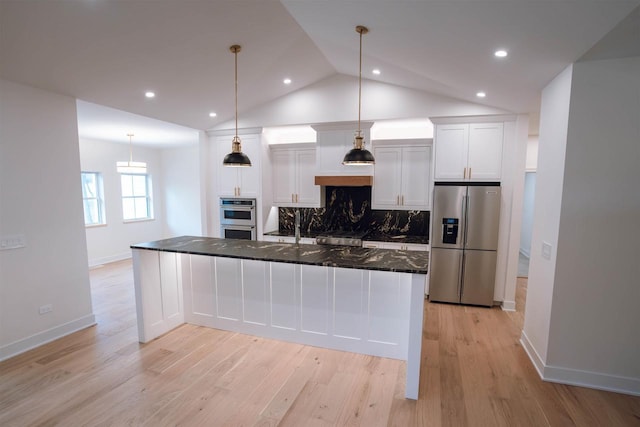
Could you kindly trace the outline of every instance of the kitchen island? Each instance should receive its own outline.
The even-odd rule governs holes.
[[[333,349],[407,360],[406,398],[417,399],[418,393],[424,295],[423,291],[428,267],[428,253],[354,247],[309,245],[184,236],[170,239],[132,245],[139,341],[147,342],[185,322],[215,328]]]

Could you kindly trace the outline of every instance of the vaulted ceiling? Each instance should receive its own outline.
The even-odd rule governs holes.
[[[504,109],[513,112],[538,112],[540,91],[560,71],[586,53],[611,30],[640,4],[640,0],[627,1],[523,0],[416,1],[338,0],[276,0],[40,1],[0,1],[0,75],[5,79],[67,95],[96,104],[195,129],[209,129],[234,117],[232,44],[243,45],[238,55],[240,112],[249,110],[336,74],[358,75],[358,36],[355,25],[366,25],[371,31],[363,38],[363,77],[370,79]],[[492,53],[500,47],[510,52],[506,59],[495,58]],[[153,100],[143,96],[148,89],[157,92]],[[488,94],[483,100],[475,96],[480,89]],[[371,75],[373,67],[381,69],[381,75]],[[290,86],[281,83],[286,76],[292,79]],[[213,110],[218,116],[208,117]]]

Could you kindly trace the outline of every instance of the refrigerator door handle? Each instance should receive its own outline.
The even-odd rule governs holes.
[[[464,235],[465,249],[467,244],[468,224],[468,220],[470,216],[471,211],[470,210],[471,205],[470,202],[470,197],[472,197],[468,195],[466,196],[465,215],[465,226]]]
[[[466,247],[467,234],[467,230],[468,208],[468,196],[462,196],[461,217],[461,238],[462,248]]]
[[[458,288],[459,286],[458,295],[461,302],[464,291],[464,280],[465,274],[464,276],[465,264],[465,253],[463,250],[462,253],[460,257],[459,258],[459,277]]]

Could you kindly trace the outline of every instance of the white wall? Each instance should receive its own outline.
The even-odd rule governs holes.
[[[80,162],[83,171],[102,172],[107,226],[86,227],[86,243],[88,254],[88,261],[90,266],[97,265],[131,257],[130,244],[161,239],[163,235],[164,216],[163,211],[163,189],[162,164],[160,150],[137,146],[133,146],[133,160],[147,162],[148,172],[151,176],[152,181],[154,221],[123,222],[120,176],[116,170],[116,162],[129,159],[129,146],[125,144],[96,140],[80,139]]]
[[[0,251],[0,360],[95,323],[91,303],[82,203],[75,99],[0,80],[0,235],[23,234],[26,238],[26,248]],[[39,307],[46,304],[54,306],[52,312],[40,316]]]
[[[515,122],[504,122],[504,133],[503,160],[501,178],[501,199],[500,218],[496,267],[496,284],[494,292],[494,301],[501,301],[503,310],[514,311],[515,307],[516,284],[519,255],[519,243],[522,214],[522,205],[527,134],[529,126],[528,121],[528,115],[517,115]]]
[[[640,301],[640,189],[640,57],[626,59],[583,62],[574,65],[560,223],[547,364],[555,369],[552,375],[569,376],[570,381],[598,381],[597,385],[607,388],[631,390],[640,395],[640,311],[637,306]],[[585,371],[583,376],[569,370]]]
[[[520,252],[527,257],[530,257],[531,244],[535,203],[536,172],[527,172],[525,175],[525,180],[523,196],[523,206],[522,223],[520,237]]]
[[[535,199],[539,201],[535,206],[534,213],[531,249],[524,328],[522,334],[522,341],[537,369],[542,373],[547,356],[547,351],[553,294],[554,277],[556,262],[556,252],[562,195],[562,187],[571,90],[572,66],[569,66],[551,82],[542,92],[537,176]],[[552,248],[550,259],[546,259],[541,256],[542,241],[549,243]]]
[[[526,155],[526,171],[534,171],[537,169],[538,155],[538,144],[539,144],[537,135],[533,136],[530,135],[527,140]]]
[[[640,155],[640,57],[577,63],[567,69],[546,88],[543,94],[538,170],[532,251],[523,341],[542,376],[548,380],[640,395],[640,344],[637,327],[640,323],[639,251],[637,243],[640,239],[640,194],[638,190]],[[542,240],[553,244],[551,260],[545,260],[539,254]]]
[[[164,220],[163,234],[164,238],[174,237],[182,235],[203,235],[201,223],[200,178],[200,154],[198,145],[192,145],[184,147],[165,149],[161,150],[162,175],[164,184],[163,192]]]

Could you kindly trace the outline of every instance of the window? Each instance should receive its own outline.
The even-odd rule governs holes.
[[[81,172],[82,188],[85,226],[102,225],[106,223],[104,211],[104,205],[102,179],[101,173],[95,172]]]
[[[124,221],[151,219],[153,218],[151,200],[151,181],[149,176],[145,174],[121,174],[122,203],[123,205],[123,217]]]

